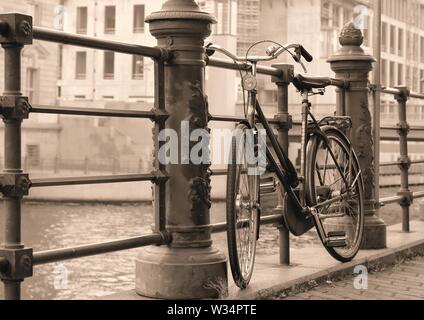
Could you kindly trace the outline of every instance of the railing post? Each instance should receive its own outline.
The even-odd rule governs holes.
[[[0,259],[7,260],[8,266],[0,274],[1,279],[4,283],[5,300],[19,300],[21,296],[20,287],[24,279],[32,276],[32,249],[24,247],[21,241],[21,201],[23,196],[28,195],[30,185],[29,176],[23,173],[21,155],[21,125],[23,120],[29,117],[30,106],[27,98],[22,96],[21,89],[21,53],[23,46],[32,43],[32,17],[18,14],[1,14],[0,19],[0,42],[4,50],[4,89],[4,93],[0,100],[1,117],[3,118],[5,132],[4,137],[5,141],[4,152],[5,156],[4,165],[4,170],[0,178],[0,190],[3,194],[4,212],[4,222],[3,241],[0,247]]]
[[[289,152],[289,131],[292,127],[292,118],[289,113],[288,98],[288,88],[290,83],[290,79],[293,77],[294,71],[294,67],[293,65],[281,63],[272,65],[272,67],[282,70],[282,77],[273,77],[271,81],[277,85],[277,96],[278,100],[277,105],[277,114],[275,118],[280,123],[277,125],[278,137],[278,141],[281,145],[284,151],[288,154]],[[278,227],[279,233],[280,264],[285,265],[290,265],[290,233],[286,225],[282,222]],[[284,206],[283,203],[284,199],[280,196],[278,198],[278,205],[275,211],[281,213]]]
[[[399,158],[401,174],[401,188],[397,194],[404,197],[400,202],[403,214],[402,221],[402,231],[406,233],[410,233],[410,207],[413,202],[413,194],[409,188],[409,170],[411,166],[411,161],[408,152],[408,136],[410,129],[410,127],[407,121],[407,114],[406,105],[410,95],[410,91],[405,87],[396,87],[401,92],[395,96],[399,106],[398,115],[399,113],[398,133],[400,138],[399,142],[400,146],[400,158]]]
[[[148,248],[139,253],[136,263],[136,290],[138,294],[154,298],[183,299],[217,298],[227,290],[227,265],[225,255],[212,247],[210,217],[210,172],[208,164],[194,164],[185,154],[195,145],[189,139],[190,133],[197,129],[208,129],[208,113],[204,90],[205,55],[204,40],[211,32],[210,24],[215,21],[209,14],[201,12],[194,0],[170,0],[164,3],[161,11],[154,13],[146,19],[150,26],[150,31],[158,40],[158,46],[171,51],[171,56],[166,63],[164,72],[165,82],[164,94],[166,111],[169,115],[164,128],[177,134],[182,146],[182,157],[178,163],[164,166],[169,178],[166,184],[165,206],[166,214],[166,230],[173,240],[168,246]]]
[[[368,98],[369,92],[368,84],[369,74],[372,69],[372,64],[376,59],[364,53],[364,51],[361,47],[363,40],[362,32],[355,27],[354,23],[349,23],[343,29],[339,38],[341,46],[337,53],[328,59],[332,69],[336,74],[336,78],[349,81],[350,85],[345,94],[345,109],[346,115],[352,118],[353,126],[350,137],[357,153],[363,174],[365,191],[365,219],[364,240],[362,246],[363,249],[380,249],[386,247],[386,224],[376,215],[378,208],[378,201],[375,197],[375,180],[373,148],[374,146],[371,114],[369,108]],[[342,91],[339,89],[337,103],[337,113],[343,116],[343,110]]]

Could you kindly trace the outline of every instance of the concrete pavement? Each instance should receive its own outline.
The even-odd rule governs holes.
[[[286,300],[424,300],[424,257],[418,257],[387,269],[373,271],[368,275],[367,288],[360,289],[356,289],[354,285],[354,278],[350,277],[344,280],[336,282],[330,282],[305,292],[297,293],[293,292],[287,296],[280,294],[280,298]]]
[[[411,226],[412,233],[406,234],[401,232],[401,225],[389,226],[387,236],[389,248],[381,250],[365,250],[360,252],[354,261],[344,264],[338,262],[331,258],[322,246],[317,247],[313,246],[298,248],[293,248],[291,252],[292,266],[282,266],[278,264],[278,255],[258,255],[255,267],[255,271],[250,286],[245,290],[238,290],[230,277],[229,282],[229,291],[227,299],[273,299],[279,296],[286,296],[308,289],[352,276],[355,267],[364,266],[371,270],[380,270],[397,264],[409,258],[424,254],[424,221],[412,221]],[[144,299],[136,295],[135,290],[106,297],[103,299],[127,299],[131,300]],[[332,295],[335,299],[340,296],[336,290]],[[345,285],[353,285],[348,281]],[[407,287],[416,290],[420,288]],[[355,299],[356,294],[350,297]],[[317,296],[323,294],[316,292]],[[401,276],[397,281],[402,281]],[[417,265],[413,267],[420,269]]]

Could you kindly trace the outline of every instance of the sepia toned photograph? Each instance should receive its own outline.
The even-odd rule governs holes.
[[[317,301],[424,300],[424,0],[0,0],[0,241],[0,300],[133,301],[158,312],[158,318],[184,319],[238,316],[243,319],[264,315],[270,306],[281,307],[294,302]]]

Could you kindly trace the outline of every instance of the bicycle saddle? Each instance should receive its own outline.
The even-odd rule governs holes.
[[[294,75],[292,83],[299,91],[307,91],[309,92],[313,90],[311,89],[323,89],[332,84],[330,79],[329,78],[319,77],[307,77],[300,74],[299,74],[295,76]]]

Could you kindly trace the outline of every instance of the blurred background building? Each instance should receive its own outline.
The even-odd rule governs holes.
[[[345,23],[353,20],[363,26],[365,50],[372,54],[372,35],[373,17],[372,0],[197,0],[202,9],[214,15],[219,22],[212,27],[213,35],[207,40],[221,45],[233,52],[244,55],[252,43],[261,40],[273,40],[282,44],[294,42],[303,44],[315,57],[314,63],[306,65],[310,74],[331,75],[327,59],[338,49],[338,34]],[[23,92],[30,97],[32,104],[124,109],[150,110],[153,106],[154,78],[152,60],[140,57],[36,41],[34,45],[25,47],[23,54]],[[30,121],[24,123],[23,149],[25,169],[67,174],[80,170],[86,172],[136,172],[149,170],[151,164],[152,142],[144,138],[151,135],[151,123],[130,120],[41,115],[32,115]],[[34,25],[85,35],[152,46],[156,43],[144,21],[146,16],[159,9],[164,0],[16,0],[0,2],[0,12],[16,11],[34,16]],[[408,85],[415,92],[424,93],[424,0],[383,0],[382,35],[382,82],[384,86]],[[239,72],[207,68],[207,90],[211,113],[226,115],[242,114],[242,96]],[[275,113],[277,98],[275,87],[268,79],[259,77],[260,97],[266,113],[271,116]],[[313,98],[314,112],[321,116],[333,113],[335,96],[330,89],[327,95]],[[384,125],[396,125],[397,111],[393,98],[382,95],[382,120]],[[412,100],[408,110],[412,125],[420,125],[424,118],[424,105]],[[290,110],[296,120],[299,116],[300,97],[291,87]],[[393,145],[382,143],[382,160],[396,160],[398,154]],[[424,151],[422,146],[411,144],[413,157],[421,157]],[[253,53],[264,53],[269,44],[262,44],[254,48]],[[231,128],[231,125],[211,123],[212,128]],[[294,63],[289,56],[282,56],[280,62]],[[0,73],[2,72],[3,53],[0,49]],[[293,143],[291,153],[297,156],[297,146]],[[303,72],[297,65],[296,72]],[[0,75],[0,86],[4,78]]]

